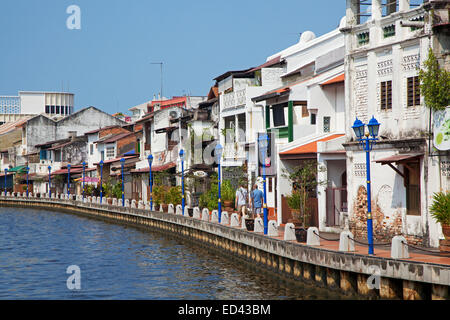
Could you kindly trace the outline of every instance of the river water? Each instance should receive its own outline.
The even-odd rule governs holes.
[[[0,299],[165,299],[177,300],[184,299],[206,300],[213,299],[274,299],[343,299],[338,293],[304,284],[296,284],[259,272],[245,264],[236,262],[204,249],[196,247],[195,243],[182,241],[163,234],[117,224],[108,223],[65,213],[34,209],[0,208]],[[67,280],[75,274],[66,272],[68,266],[79,266],[81,290],[68,290]]]

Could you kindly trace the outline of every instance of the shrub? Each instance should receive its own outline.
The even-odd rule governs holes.
[[[450,191],[445,192],[438,192],[433,195],[433,203],[431,207],[430,206],[430,211],[431,215],[435,220],[443,225],[450,225]]]

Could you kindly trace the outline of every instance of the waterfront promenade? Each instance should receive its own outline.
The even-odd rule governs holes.
[[[367,247],[356,244],[354,252],[339,252],[339,241],[320,240],[320,246],[310,246],[294,241],[285,241],[282,230],[274,237],[248,231],[239,226],[233,227],[178,214],[158,212],[126,206],[111,205],[63,199],[10,197],[0,197],[0,206],[13,206],[43,208],[70,212],[142,227],[153,229],[192,241],[234,257],[241,259],[271,272],[300,281],[311,282],[319,286],[342,291],[344,293],[388,299],[448,299],[448,290],[450,283],[450,258],[411,250],[409,259],[390,259],[390,247],[376,247],[374,255],[367,255]],[[379,286],[370,288],[368,282],[379,277]],[[327,238],[333,235],[320,235]]]

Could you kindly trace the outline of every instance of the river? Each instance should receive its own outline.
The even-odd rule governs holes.
[[[344,298],[336,292],[301,283],[295,284],[259,271],[249,266],[196,246],[193,242],[184,241],[159,233],[82,217],[66,213],[32,209],[0,208],[0,299],[122,299],[205,300],[214,299],[218,300],[231,299],[247,300],[260,299],[266,300],[291,299],[339,299]],[[69,266],[79,266],[81,290],[69,290],[67,283],[68,278],[75,274],[66,272]]]

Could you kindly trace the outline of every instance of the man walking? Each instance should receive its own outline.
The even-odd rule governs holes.
[[[245,211],[247,206],[248,193],[246,188],[246,184],[243,182],[236,192],[235,202],[235,206],[238,210],[240,222],[243,214],[247,213],[245,212],[243,213],[244,209]]]
[[[253,190],[251,194],[252,203],[253,213],[255,216],[256,214],[258,218],[261,218],[262,208],[263,203],[264,201],[264,197],[263,193],[258,187],[256,183],[253,187]]]

